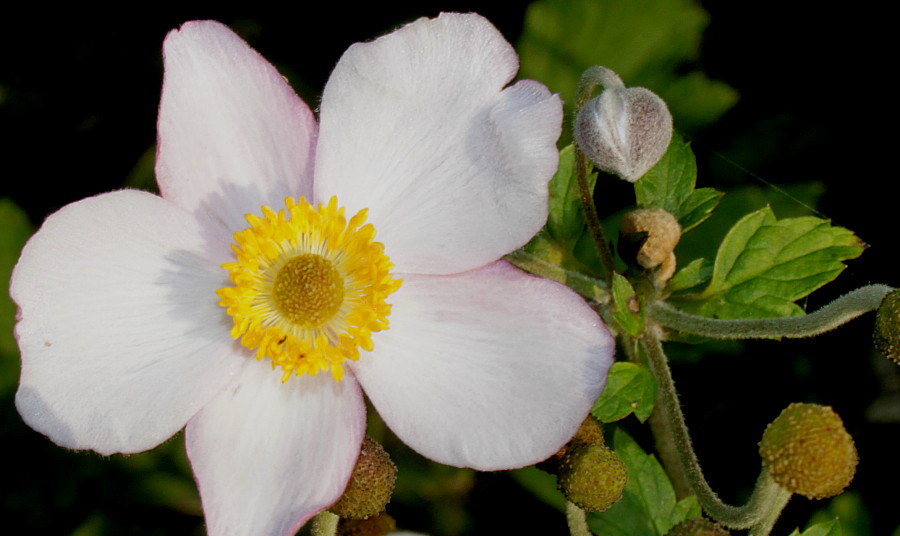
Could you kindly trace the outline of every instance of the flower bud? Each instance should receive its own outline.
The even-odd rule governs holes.
[[[577,448],[566,454],[560,464],[558,479],[558,487],[570,502],[587,511],[604,511],[618,501],[622,496],[627,478],[627,470],[625,465],[613,451],[602,445],[589,445]]]
[[[397,469],[391,460],[388,454],[380,444],[367,436],[363,442],[360,454],[350,479],[342,497],[328,509],[342,518],[357,519],[365,519],[383,512],[393,492]]]
[[[383,513],[364,519],[353,519],[341,518],[338,525],[336,536],[384,536],[393,532],[396,530],[396,522],[390,515]]]
[[[674,250],[681,237],[681,228],[675,217],[663,209],[655,208],[651,209],[638,209],[625,215],[620,230],[620,235],[627,240],[636,243],[639,248],[636,254],[636,259],[639,265],[647,270],[659,267],[653,277],[654,283],[657,287],[662,287],[673,275],[677,265]]]
[[[700,517],[680,522],[667,532],[665,536],[729,536],[730,533],[720,525],[705,518]]]
[[[577,114],[574,126],[574,136],[579,147],[598,168],[617,175],[631,182],[638,180],[660,160],[666,151],[672,136],[672,117],[664,101],[646,88],[626,88],[620,78],[610,70],[602,68],[604,73],[605,88],[599,95],[586,103]]]
[[[766,428],[759,446],[764,465],[776,483],[790,492],[817,499],[831,497],[841,493],[852,480],[858,460],[854,442],[845,429],[840,418],[830,407],[804,403],[794,403],[789,406]]]
[[[900,364],[900,290],[896,290],[886,295],[878,309],[873,337],[875,345],[878,351],[896,363]]]

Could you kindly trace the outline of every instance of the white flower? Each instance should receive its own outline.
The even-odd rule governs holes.
[[[361,386],[392,430],[418,452],[441,463],[490,470],[518,467],[546,459],[572,435],[604,385],[613,350],[612,340],[592,309],[566,287],[524,274],[498,258],[524,244],[546,221],[547,183],[556,168],[561,102],[539,83],[524,80],[504,89],[518,69],[515,51],[487,21],[476,15],[445,14],[434,20],[420,20],[376,41],[351,47],[336,66],[322,96],[320,124],[272,66],[224,26],[214,22],[191,22],[167,36],[156,171],[162,197],[126,189],[71,204],[50,217],[26,246],[12,278],[11,294],[21,309],[17,332],[23,364],[16,404],[26,422],[62,446],[107,454],[139,452],[156,446],[185,426],[187,449],[199,487],[210,534],[288,534],[340,496],[356,460],[366,425]],[[334,204],[315,210],[298,201],[290,218],[276,214],[287,197],[327,204],[334,195],[350,216],[367,207],[376,242],[358,217],[345,224]],[[296,269],[314,271],[311,287],[290,276],[283,291],[271,281],[295,254],[321,258]]]

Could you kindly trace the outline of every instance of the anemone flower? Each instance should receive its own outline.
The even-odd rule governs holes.
[[[188,23],[166,36],[156,172],[161,196],[130,190],[107,193],[68,205],[48,218],[26,246],[12,277],[11,292],[20,309],[17,331],[23,370],[15,403],[26,422],[61,446],[110,454],[152,449],[182,428],[210,534],[288,534],[341,496],[359,452],[366,422],[362,389],[390,428],[418,453],[441,463],[484,470],[514,468],[538,462],[556,451],[574,432],[604,385],[614,344],[591,308],[565,286],[522,273],[501,259],[536,233],[547,217],[547,184],[555,170],[562,112],[559,99],[537,82],[524,80],[507,87],[517,69],[517,54],[492,25],[478,15],[445,14],[434,20],[419,20],[373,42],[353,45],[339,61],[323,92],[319,122],[273,67],[226,27],[210,21]]]

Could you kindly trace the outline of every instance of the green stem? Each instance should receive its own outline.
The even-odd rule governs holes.
[[[886,295],[896,289],[886,285],[867,285],[844,295],[812,313],[803,316],[774,318],[750,319],[716,319],[692,315],[663,302],[655,302],[648,309],[648,316],[664,327],[714,338],[725,339],[770,338],[799,338],[815,336],[833,329],[863,314],[877,309]]]
[[[749,531],[749,536],[768,536],[782,511],[790,499],[792,494],[774,481],[768,471],[763,468],[757,486],[757,490],[751,500],[755,499],[759,506],[760,512],[759,522]]]
[[[311,531],[312,536],[334,536],[337,532],[338,525],[340,517],[326,510],[323,510],[314,516]]]
[[[567,501],[566,506],[566,517],[570,534],[570,536],[593,536],[587,524],[585,511],[574,504]]]
[[[649,326],[640,340],[647,354],[651,370],[659,385],[660,394],[659,399],[660,409],[669,428],[669,434],[677,451],[680,465],[702,509],[715,520],[731,528],[740,529],[762,526],[768,518],[777,518],[777,512],[773,514],[771,510],[775,507],[779,513],[791,495],[779,488],[763,469],[753,493],[746,505],[737,507],[724,503],[711,488],[705,478],[693,448],[668,365],[660,340],[656,332],[659,327]]]
[[[604,270],[606,284],[610,288],[612,280],[612,275],[615,271],[615,263],[607,240],[601,224],[593,198],[593,193],[588,183],[588,165],[584,154],[575,142],[575,158],[576,176],[587,225],[597,249],[599,258]],[[609,85],[614,85],[618,79],[618,85],[624,85],[615,73],[603,67],[594,66],[584,72],[579,82],[574,115],[576,116],[582,107],[591,97],[595,88],[600,84]]]
[[[605,282],[566,268],[520,249],[508,254],[504,258],[520,269],[537,276],[552,280],[566,285],[585,298],[598,303],[607,303],[612,299]]]

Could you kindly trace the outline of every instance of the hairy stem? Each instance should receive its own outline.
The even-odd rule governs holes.
[[[605,280],[607,287],[611,287],[612,275],[615,271],[615,263],[598,215],[592,192],[588,183],[588,165],[584,154],[575,142],[575,158],[576,176],[587,225],[597,249],[600,261],[604,269]],[[613,85],[617,79],[619,84],[623,84],[615,73],[603,67],[595,66],[586,70],[579,81],[574,115],[576,116],[584,104],[590,99],[595,88],[600,84]]]
[[[593,536],[587,524],[585,511],[574,504],[567,501],[566,506],[566,517],[570,534],[570,536]]]
[[[323,510],[314,516],[311,531],[312,536],[333,536],[336,534],[340,517],[326,510]]]
[[[649,317],[664,327],[714,338],[725,339],[770,338],[799,338],[815,336],[833,329],[863,314],[877,309],[886,295],[896,289],[886,285],[867,285],[842,296],[812,313],[803,316],[754,319],[717,319],[692,315],[663,302],[655,302],[648,309]]]
[[[681,467],[702,509],[715,520],[731,528],[740,529],[762,526],[770,519],[772,525],[790,496],[773,482],[764,468],[753,493],[746,505],[738,507],[724,503],[711,488],[705,478],[693,448],[668,365],[668,362],[657,334],[658,327],[649,326],[640,340],[647,353],[650,368],[659,385],[659,408],[669,429],[668,433],[672,438]],[[777,507],[777,512],[772,512]]]

